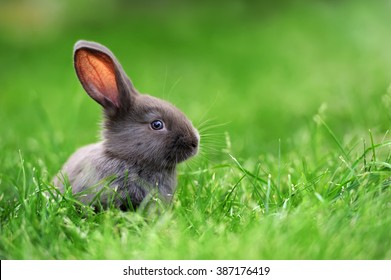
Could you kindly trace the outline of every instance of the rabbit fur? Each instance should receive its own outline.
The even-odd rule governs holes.
[[[54,184],[62,193],[68,184],[83,203],[106,207],[111,203],[116,207],[124,210],[137,208],[147,196],[155,193],[164,201],[171,201],[176,185],[176,165],[197,154],[200,138],[198,132],[184,114],[170,103],[145,94],[141,94],[137,91],[112,52],[104,46],[95,42],[79,41],[74,46],[74,64],[77,75],[83,87],[89,96],[103,107],[104,116],[101,142],[88,145],[79,149],[70,157],[54,180]]]

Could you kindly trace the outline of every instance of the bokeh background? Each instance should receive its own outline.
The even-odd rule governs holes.
[[[0,0],[0,108],[1,146],[6,149],[40,154],[53,173],[76,147],[97,140],[100,115],[100,107],[84,93],[74,73],[72,62],[72,45],[80,39],[97,41],[109,47],[116,55],[139,90],[170,101],[180,108],[199,126],[206,122],[210,124],[209,133],[228,133],[232,151],[239,158],[257,157],[265,153],[277,153],[280,145],[286,150],[293,141],[300,141],[314,124],[313,116],[321,111],[329,125],[340,139],[364,136],[369,128],[381,135],[389,128],[390,114],[390,99],[387,92],[391,79],[390,1],[239,1],[110,1]],[[225,137],[217,136],[210,144],[215,151],[227,145]],[[40,153],[44,149],[54,152],[57,156]]]

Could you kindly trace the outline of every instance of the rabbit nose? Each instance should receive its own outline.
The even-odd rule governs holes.
[[[191,135],[185,135],[181,134],[176,137],[175,142],[177,145],[190,147],[195,149],[196,148],[198,147],[198,138],[190,136]]]
[[[191,147],[193,148],[197,148],[198,144],[198,142],[194,141],[193,140],[190,144]]]
[[[200,140],[200,136],[198,131],[196,130],[198,129],[193,128],[189,133],[189,137],[190,141],[189,142],[191,147],[193,148],[197,148],[199,144]]]

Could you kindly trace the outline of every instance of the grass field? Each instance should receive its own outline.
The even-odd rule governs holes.
[[[267,4],[254,1],[178,2],[169,6],[169,1],[146,5],[139,1],[97,1],[91,9],[92,3],[73,0],[66,3],[62,1],[1,1],[0,9],[0,259],[391,259],[391,137],[388,132],[391,121],[391,2],[385,1],[281,1],[277,4]],[[98,140],[101,109],[81,88],[72,67],[72,46],[79,39],[99,41],[111,48],[139,90],[170,101],[187,114],[201,132],[201,151],[199,157],[179,166],[178,187],[172,205],[160,207],[158,214],[146,211],[124,212],[114,209],[95,214],[89,206],[79,206],[70,193],[51,201],[42,194],[51,186],[51,180],[71,153],[81,146]]]

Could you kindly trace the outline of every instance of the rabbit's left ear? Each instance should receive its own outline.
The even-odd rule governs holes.
[[[74,48],[74,64],[77,75],[80,81],[87,93],[107,110],[111,112],[115,112],[124,109],[128,109],[132,102],[131,101],[132,97],[137,93],[122,67],[110,50],[100,44],[86,41],[78,41]]]

